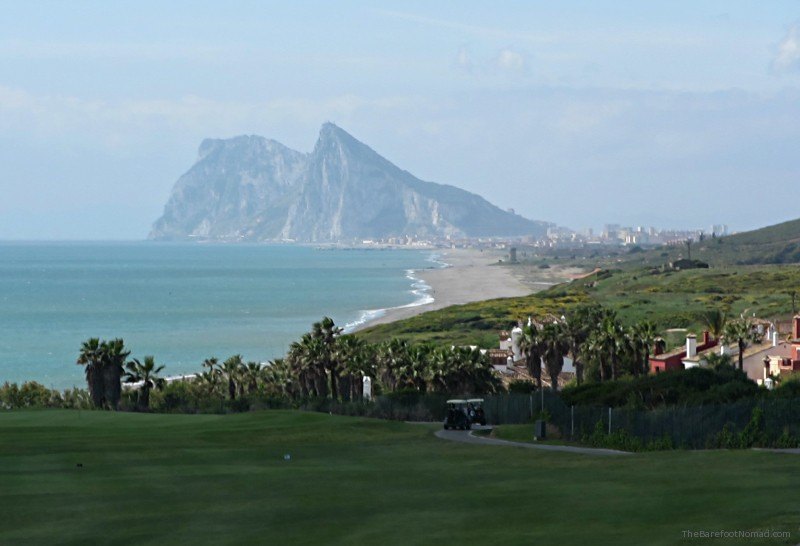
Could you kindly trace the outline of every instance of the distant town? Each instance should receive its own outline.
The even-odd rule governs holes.
[[[714,224],[705,229],[661,229],[656,227],[626,226],[619,224],[606,224],[601,231],[597,232],[592,228],[577,230],[553,224],[542,237],[527,236],[513,237],[426,237],[398,236],[379,239],[364,239],[353,242],[355,246],[374,247],[449,248],[488,248],[505,249],[512,245],[534,249],[570,249],[589,248],[593,246],[646,247],[665,245],[682,245],[689,241],[701,241],[705,239],[725,236],[730,234],[727,224]]]

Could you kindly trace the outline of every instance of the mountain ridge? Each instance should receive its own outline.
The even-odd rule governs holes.
[[[395,165],[368,146],[334,124],[328,122],[322,126],[313,150],[309,154],[295,151],[274,140],[254,135],[242,135],[227,139],[204,139],[199,146],[196,162],[175,184],[161,217],[154,224],[149,239],[172,240],[191,239],[229,241],[259,241],[338,242],[370,238],[415,237],[541,236],[550,224],[529,220],[494,206],[482,197],[453,186],[424,181]]]

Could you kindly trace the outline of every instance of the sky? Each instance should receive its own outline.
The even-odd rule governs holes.
[[[738,231],[800,217],[800,5],[796,2],[671,1],[376,2],[106,1],[3,2],[0,23],[0,239],[143,239],[160,213],[176,179],[193,165],[201,140],[255,133],[310,152],[323,122],[331,120],[416,177],[463,188],[528,217],[580,229],[606,224],[704,228],[723,223]]]

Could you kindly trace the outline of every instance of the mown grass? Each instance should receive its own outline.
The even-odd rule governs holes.
[[[88,543],[93,544],[533,544],[683,544],[682,531],[689,529],[761,530],[766,528],[790,530],[794,538],[761,543],[795,543],[800,525],[800,500],[795,493],[800,484],[799,459],[792,455],[750,451],[663,452],[612,458],[444,442],[434,437],[429,426],[285,411],[227,415],[152,415],[67,411],[31,411],[0,413],[0,544]]]

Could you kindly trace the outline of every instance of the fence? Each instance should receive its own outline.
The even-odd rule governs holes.
[[[527,394],[482,395],[488,424],[527,424],[544,415],[565,439],[578,440],[597,433],[612,434],[623,432],[644,444],[651,442],[664,442],[672,446],[693,449],[711,448],[723,430],[733,434],[742,434],[751,422],[756,408],[760,408],[762,417],[757,431],[772,443],[781,436],[800,438],[800,400],[785,398],[746,399],[732,404],[697,406],[680,406],[649,410],[587,406],[567,406],[556,393],[545,390]],[[446,395],[411,395],[402,397],[379,396],[366,414],[377,417],[410,420],[442,420],[446,411]],[[333,413],[343,413],[333,408]]]

